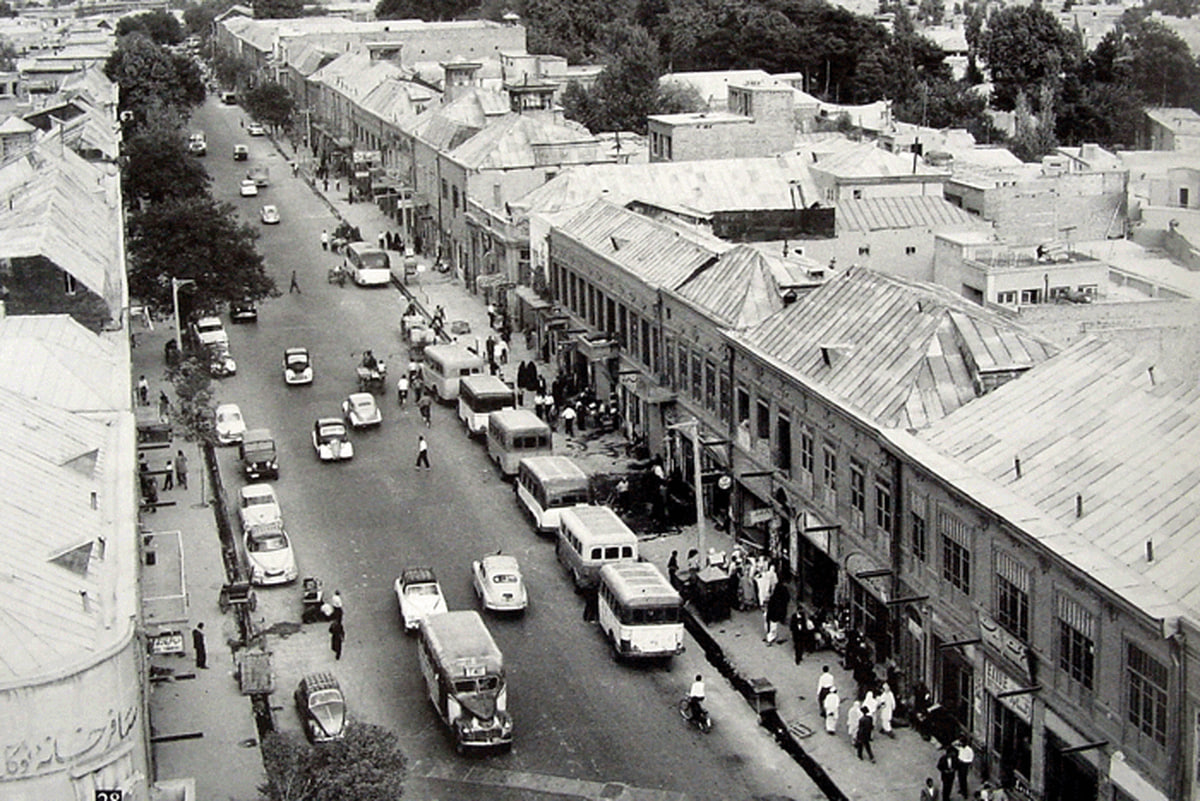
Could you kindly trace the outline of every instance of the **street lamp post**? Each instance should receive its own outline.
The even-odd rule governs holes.
[[[705,560],[706,548],[706,525],[702,489],[701,444],[700,421],[695,418],[691,420],[670,426],[671,429],[683,432],[689,436],[693,445],[693,466],[694,496],[697,519],[697,549],[701,560]]]
[[[178,297],[178,291],[180,287],[195,283],[194,279],[181,279],[171,278],[173,307],[176,329],[176,337],[177,351],[182,355],[182,330],[179,312]]]

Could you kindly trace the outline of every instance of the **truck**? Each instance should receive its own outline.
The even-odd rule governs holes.
[[[255,429],[246,432],[239,447],[239,455],[245,477],[249,480],[256,480],[266,478],[279,478],[279,471],[275,443],[270,431],[265,429]]]
[[[264,187],[268,186],[269,180],[269,172],[267,166],[253,166],[246,174],[247,179],[253,180],[258,187]]]

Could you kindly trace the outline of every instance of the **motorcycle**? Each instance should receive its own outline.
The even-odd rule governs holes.
[[[706,709],[705,710],[701,704],[699,717],[695,714],[690,697],[686,696],[680,700],[678,707],[680,715],[691,724],[697,726],[701,732],[707,733],[712,730],[713,723],[711,717]]]

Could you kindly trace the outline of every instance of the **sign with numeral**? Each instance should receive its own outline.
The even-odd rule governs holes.
[[[123,801],[124,797],[123,790],[104,790],[96,789],[94,796],[94,801]]]

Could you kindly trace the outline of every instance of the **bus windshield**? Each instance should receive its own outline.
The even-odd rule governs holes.
[[[512,407],[515,404],[511,395],[486,395],[481,397],[477,396],[472,396],[466,399],[467,404],[473,412],[481,414],[484,413],[489,413]]]
[[[456,693],[461,694],[467,694],[494,691],[499,688],[499,677],[495,676],[485,676],[476,678],[458,679],[454,681],[454,688]]]
[[[617,616],[621,623],[628,625],[647,625],[679,623],[681,619],[679,605],[663,605],[665,606],[642,607],[631,607],[621,606],[617,611]]]

